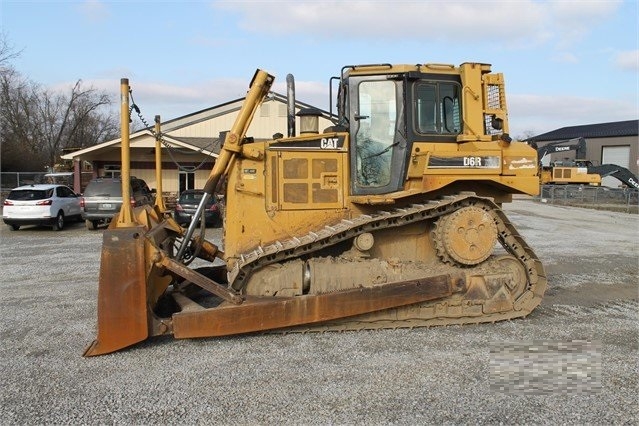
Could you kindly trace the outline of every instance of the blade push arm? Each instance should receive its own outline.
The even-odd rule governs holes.
[[[263,70],[258,69],[255,74],[251,82],[249,91],[247,94],[246,99],[230,131],[226,133],[220,153],[217,159],[204,187],[205,194],[202,198],[194,215],[195,218],[200,217],[205,208],[207,202],[209,201],[222,177],[229,169],[241,148],[244,139],[249,126],[256,111],[264,98],[269,92],[275,78]],[[188,228],[184,237],[184,241],[190,241],[197,225],[197,220],[192,220]],[[181,260],[188,244],[182,244],[176,256],[177,260]]]

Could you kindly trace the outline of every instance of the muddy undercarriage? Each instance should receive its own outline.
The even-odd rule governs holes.
[[[242,257],[228,276],[236,279],[227,287],[244,298],[239,304],[204,291],[192,295],[193,283],[187,280],[168,290],[176,304],[172,320],[181,325],[183,316],[207,318],[203,321],[190,321],[188,327],[199,330],[185,335],[171,327],[177,337],[193,337],[269,330],[275,328],[287,331],[368,329],[490,322],[525,316],[540,302],[546,285],[543,269],[539,261],[494,203],[467,193],[444,200],[351,220],[304,236],[258,248]],[[395,293],[414,292],[421,300],[387,301],[388,307],[373,304],[374,294],[384,292],[387,299]],[[249,318],[238,315],[223,327],[213,324],[225,321],[229,312],[219,318],[216,311],[243,311]],[[199,271],[217,281],[224,276],[226,269],[206,268]],[[260,315],[279,316],[279,320],[267,322],[249,311],[258,305],[265,308]],[[311,305],[328,304],[321,312],[308,312],[307,302],[301,305],[295,299],[308,300]],[[417,291],[424,286],[427,292]]]

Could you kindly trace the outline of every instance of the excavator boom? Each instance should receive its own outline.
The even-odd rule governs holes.
[[[624,167],[613,164],[605,164],[597,166],[588,166],[588,174],[597,174],[603,177],[611,176],[614,177],[621,182],[631,188],[639,189],[639,181],[635,175],[631,171]]]

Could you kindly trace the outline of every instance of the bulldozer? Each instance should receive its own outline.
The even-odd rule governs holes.
[[[258,68],[232,128],[220,133],[221,149],[207,180],[196,217],[213,194],[224,187],[225,211],[222,246],[208,241],[195,220],[184,230],[158,206],[134,208],[126,204],[104,232],[99,275],[97,337],[84,352],[85,357],[106,354],[132,346],[154,336],[172,335],[176,338],[200,338],[262,332],[291,332],[360,330],[494,322],[527,316],[541,302],[547,283],[543,265],[501,209],[516,194],[536,195],[540,191],[536,150],[509,137],[504,77],[485,63],[399,65],[371,64],[344,66],[339,76],[330,78],[330,111],[299,111],[300,133],[296,131],[294,78],[287,75],[287,134],[278,133],[262,142],[246,134],[255,112],[270,91],[275,77]],[[122,181],[129,181],[128,124],[129,120],[128,79],[122,79]],[[331,118],[331,126],[320,131],[317,118],[323,114]]]

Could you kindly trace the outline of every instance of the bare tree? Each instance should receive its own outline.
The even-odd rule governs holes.
[[[14,168],[22,168],[28,165],[33,158],[33,155],[26,155],[21,150],[19,142],[21,136],[15,132],[22,129],[15,126],[16,120],[22,121],[15,112],[17,105],[9,101],[10,99],[20,102],[25,101],[16,95],[16,90],[23,94],[25,90],[24,84],[21,80],[11,64],[12,60],[19,56],[20,52],[17,52],[9,42],[5,33],[0,33],[0,170],[10,170]]]
[[[531,130],[527,130],[523,132],[523,134],[517,136],[515,139],[521,141],[525,141],[532,137],[536,135],[537,134],[533,131]]]
[[[118,119],[108,108],[112,101],[108,95],[91,87],[85,88],[79,79],[68,93],[46,89],[22,76],[15,70],[11,63],[20,53],[13,48],[4,34],[0,32],[0,135],[1,169],[7,171],[34,170],[42,170],[46,167],[55,167],[63,148],[71,147],[80,148],[94,145],[117,135]]]
[[[0,33],[0,73],[3,74],[11,69],[10,64],[10,60],[14,59],[20,55],[22,51],[16,51],[14,47],[10,43],[5,33]]]
[[[41,136],[41,132],[35,114],[34,106],[37,105],[38,86],[24,79],[12,69],[4,69],[0,76],[0,148],[2,152],[1,167],[3,171],[36,170],[41,170],[44,162],[44,158],[38,146]]]
[[[111,105],[110,97],[105,93],[100,93],[93,88],[83,89],[81,80],[78,80],[73,87],[70,94],[55,93],[48,90],[42,91],[38,99],[37,111],[38,119],[42,131],[40,145],[47,158],[48,165],[53,167],[56,163],[62,149],[76,143],[80,132],[88,130],[87,125],[94,121],[93,116],[98,114],[100,107]],[[91,140],[96,142],[96,135],[91,135]],[[79,146],[89,146],[82,141]]]
[[[79,79],[68,94],[45,89],[36,84],[23,79],[15,73],[8,73],[0,76],[0,94],[2,98],[0,104],[1,119],[0,124],[4,134],[2,145],[2,168],[6,170],[16,168],[16,157],[14,153],[20,153],[29,155],[36,170],[41,170],[46,167],[55,167],[63,148],[71,147],[78,148],[87,147],[106,140],[116,134],[117,124],[117,117],[110,115],[107,108],[111,103],[110,96],[93,88],[84,89]]]
[[[83,148],[95,145],[99,143],[119,137],[120,129],[118,115],[111,112],[96,112],[87,116],[78,127],[76,131],[69,140],[65,148]]]

